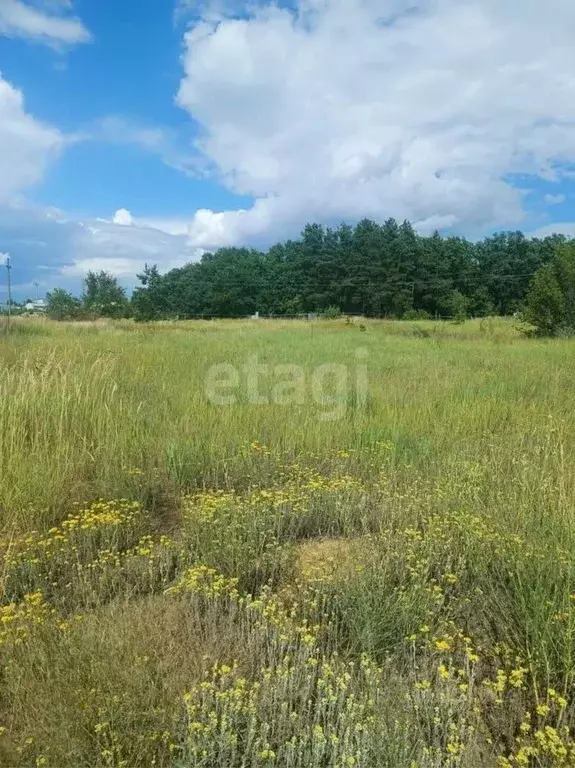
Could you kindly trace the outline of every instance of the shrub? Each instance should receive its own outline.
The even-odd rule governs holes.
[[[81,301],[65,290],[60,288],[57,288],[47,294],[47,314],[49,318],[59,321],[77,319],[82,315],[82,306]]]
[[[424,320],[431,319],[431,315],[427,311],[423,309],[411,309],[404,314],[402,319],[407,320]]]
[[[527,332],[540,336],[572,336],[575,332],[575,243],[565,243],[558,246],[554,257],[551,262],[542,266],[535,274],[529,287],[524,307],[520,315],[521,319],[532,328]]]
[[[454,322],[459,323],[464,322],[468,315],[468,300],[459,290],[454,290],[451,297],[450,303],[450,307],[453,317]]]
[[[326,309],[322,311],[321,316],[325,319],[335,319],[341,317],[342,313],[339,307],[331,305],[326,308]]]

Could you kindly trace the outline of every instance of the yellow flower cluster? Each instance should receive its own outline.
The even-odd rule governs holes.
[[[375,720],[376,702],[381,696],[381,669],[363,656],[359,665],[341,660],[336,653],[324,654],[317,639],[322,627],[310,621],[310,616],[321,609],[313,593],[300,595],[297,602],[285,603],[267,587],[258,596],[240,595],[237,588],[237,579],[227,578],[212,568],[201,565],[187,570],[175,587],[168,589],[166,594],[199,596],[214,605],[234,607],[237,624],[245,627],[248,636],[261,635],[262,666],[246,674],[238,660],[216,665],[206,679],[189,690],[184,697],[188,733],[182,748],[182,759],[191,766],[203,765],[205,760],[214,765],[266,765],[271,762],[308,768],[327,764],[340,767],[359,765],[370,747],[370,732]]]
[[[567,699],[552,688],[547,688],[546,700],[536,705],[534,712],[526,711],[519,727],[519,734],[516,740],[517,744],[517,751],[506,756],[499,756],[499,768],[514,768],[518,766],[547,765],[571,767],[575,765],[575,740],[571,729],[564,721],[565,711],[568,705]]]
[[[359,667],[342,662],[335,656],[323,658],[303,648],[289,653],[276,646],[271,649],[269,663],[248,676],[242,673],[238,662],[216,665],[208,678],[188,691],[184,697],[187,726],[187,735],[182,750],[186,764],[198,766],[207,760],[214,765],[243,765],[260,766],[274,762],[299,768],[318,768],[326,764],[338,768],[362,764],[362,759],[373,759],[371,732],[376,719],[377,705],[383,692],[378,685],[380,671],[364,657]]]
[[[177,553],[178,549],[177,543],[172,539],[164,535],[156,539],[148,534],[140,538],[135,546],[126,550],[112,549],[100,549],[94,559],[83,563],[78,561],[76,568],[81,577],[88,571],[99,571],[104,572],[108,569],[126,569],[136,561],[145,560],[152,562],[159,562],[169,553]]]
[[[398,513],[389,502],[393,477],[370,485],[349,473],[355,451],[336,451],[337,474],[327,474],[298,462],[272,467],[274,458],[267,447],[255,441],[249,450],[266,465],[266,487],[204,491],[183,499],[183,525],[173,538],[159,535],[139,504],[125,500],[100,501],[80,507],[56,527],[0,543],[7,605],[0,606],[0,648],[9,650],[32,639],[39,644],[50,629],[66,631],[65,641],[75,638],[72,628],[78,612],[99,608],[119,595],[154,595],[168,615],[182,610],[198,624],[198,637],[217,635],[221,627],[241,638],[221,659],[208,647],[199,667],[211,666],[206,678],[187,677],[166,705],[166,711],[142,737],[153,755],[177,753],[178,764],[194,767],[287,765],[304,768],[378,765],[381,717],[391,717],[384,706],[391,686],[409,727],[397,742],[409,745],[410,757],[390,757],[388,763],[423,768],[462,768],[488,753],[503,768],[575,765],[575,742],[568,728],[573,722],[564,670],[538,669],[536,656],[493,642],[473,614],[485,595],[495,608],[499,573],[511,593],[548,561],[564,564],[571,554],[550,542],[538,548],[525,537],[501,529],[496,520],[448,505],[417,507],[419,489],[403,489],[397,495]],[[555,593],[549,589],[539,607],[544,630],[554,632],[546,651],[570,659],[575,593],[567,574]],[[119,750],[113,702],[88,718],[101,765],[130,765],[131,753]],[[153,671],[149,648],[138,649],[134,668]],[[505,739],[496,734],[491,721],[506,723]],[[550,679],[560,689],[541,694]],[[477,468],[467,468],[472,484]],[[37,760],[46,760],[44,744]]]
[[[236,598],[240,596],[237,590],[238,579],[235,578],[231,579],[225,577],[214,569],[204,565],[200,565],[187,570],[175,586],[166,590],[166,594],[176,594],[184,592],[192,593],[208,597],[219,597],[226,596]]]
[[[500,756],[498,763],[499,768],[515,768],[519,766],[526,768],[536,765],[548,765],[558,768],[562,766],[571,767],[575,765],[575,742],[568,726],[564,726],[558,729],[550,725],[546,725],[534,731],[528,742],[525,738],[517,740],[521,743],[516,753],[506,756]],[[529,722],[525,721],[522,725],[529,726]]]
[[[234,508],[234,513],[262,508],[277,510],[291,510],[302,513],[309,511],[311,505],[323,494],[333,494],[335,502],[343,492],[363,492],[365,488],[361,481],[349,475],[325,476],[315,471],[294,465],[290,469],[290,475],[282,477],[282,484],[276,487],[254,489],[242,494],[231,491],[211,491],[188,496],[185,500],[184,506],[187,519],[195,522],[199,520],[208,521],[214,520],[220,512]]]
[[[142,516],[142,506],[137,502],[122,499],[109,501],[100,500],[84,507],[64,519],[60,526],[51,528],[45,535],[35,530],[20,538],[6,541],[0,541],[0,552],[4,557],[4,563],[9,568],[22,564],[38,564],[43,560],[50,559],[63,550],[78,551],[78,547],[87,541],[90,533],[96,532],[113,540],[117,538],[119,528],[132,528]]]
[[[0,607],[0,647],[11,645],[20,645],[29,637],[33,627],[42,624],[56,612],[45,602],[41,592],[25,594],[22,603],[11,603]]]
[[[4,602],[21,603],[25,594],[42,592],[57,609],[68,615],[88,605],[95,605],[107,601],[117,592],[133,585],[140,590],[148,590],[154,585],[166,586],[173,577],[173,564],[179,553],[175,541],[165,536],[139,535],[149,524],[140,504],[134,501],[120,500],[100,501],[82,507],[64,519],[60,526],[54,527],[44,533],[33,531],[27,535],[1,544],[0,549],[4,556],[2,575]]]
[[[74,515],[70,515],[63,522],[61,527],[65,530],[94,530],[103,526],[109,526],[130,525],[141,512],[141,505],[137,502],[120,499],[121,500],[108,501],[100,500]]]

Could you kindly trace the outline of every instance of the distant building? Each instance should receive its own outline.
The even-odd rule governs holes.
[[[44,312],[46,309],[46,302],[42,299],[37,299],[39,300],[29,301],[24,304],[25,311],[32,312]]]

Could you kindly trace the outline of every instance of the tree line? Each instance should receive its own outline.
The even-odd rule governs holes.
[[[336,229],[308,223],[299,238],[276,244],[265,250],[231,247],[204,254],[201,260],[161,274],[156,266],[146,266],[130,299],[112,276],[105,273],[87,275],[84,296],[78,299],[59,289],[48,295],[48,311],[52,316],[95,315],[111,317],[132,316],[137,320],[184,319],[196,317],[236,317],[254,314],[293,315],[308,313],[341,313],[394,318],[433,317],[455,317],[514,314],[523,308],[532,280],[540,268],[551,263],[559,248],[574,242],[559,234],[541,238],[528,238],[521,232],[501,232],[476,243],[457,236],[419,235],[407,220],[401,224],[391,218],[381,225],[366,218],[353,227],[343,223]]]

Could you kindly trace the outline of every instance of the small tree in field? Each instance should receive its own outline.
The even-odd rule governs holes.
[[[60,321],[76,319],[82,314],[82,306],[80,300],[64,289],[57,288],[47,294],[47,314],[49,318]]]
[[[468,300],[459,290],[454,290],[451,297],[450,305],[454,322],[458,323],[462,323],[467,319],[468,305]]]
[[[338,306],[329,306],[321,312],[322,318],[327,319],[336,319],[341,317],[342,313]]]
[[[541,336],[575,335],[575,241],[558,245],[553,259],[538,270],[535,274],[529,287],[524,306],[520,318],[534,328],[533,334]]]
[[[84,281],[84,306],[87,311],[101,317],[119,318],[129,315],[129,303],[124,289],[119,284],[116,277],[109,273],[104,271],[96,273],[89,271]]]

